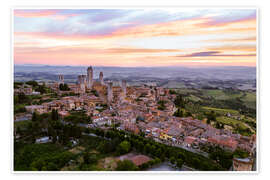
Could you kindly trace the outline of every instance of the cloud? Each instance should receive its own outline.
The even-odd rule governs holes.
[[[223,26],[228,24],[241,22],[253,20],[256,20],[256,10],[242,10],[239,14],[239,10],[235,11],[229,11],[229,14],[223,14],[219,16],[209,18],[208,21],[204,22],[200,24],[198,24],[200,27],[205,26]],[[242,13],[244,12],[249,12],[247,13]]]
[[[218,56],[222,57],[235,56],[256,56],[256,54],[221,54],[221,52],[219,51],[207,51],[203,52],[198,52],[186,55],[180,55],[175,57],[206,57],[213,56],[217,57]]]
[[[257,47],[256,49],[256,45],[254,41],[254,45],[246,45],[238,43],[240,45],[232,45],[216,46],[208,47],[207,49],[211,51],[226,51],[231,52],[235,51],[248,52],[254,52],[255,54]]]
[[[240,26],[238,25],[234,27],[222,27],[231,23],[235,23],[245,19],[247,20],[254,16],[254,13],[247,16],[242,15],[238,18],[233,17],[234,13],[228,18],[220,17],[204,16],[199,10],[197,14],[187,15],[179,10],[179,13],[169,14],[165,11],[157,10],[148,11],[142,10],[124,10],[97,9],[93,10],[84,10],[80,11],[64,10],[48,10],[48,12],[36,12],[37,16],[40,14],[54,14],[49,17],[55,20],[62,20],[61,22],[57,21],[46,21],[42,24],[39,24],[39,32],[53,36],[58,33],[58,34],[79,36],[92,37],[94,38],[99,37],[109,38],[114,37],[143,37],[166,36],[180,36],[192,34],[217,34],[247,32],[256,32],[256,24],[249,24]],[[76,16],[76,19],[69,18]],[[28,13],[33,14],[33,12],[29,12]]]
[[[201,10],[183,11],[181,9],[172,11],[161,10],[135,9],[130,10],[116,9],[88,9],[78,10],[67,9],[55,10],[52,9],[48,10],[14,10],[14,55],[16,58],[16,62],[43,62],[63,64],[69,63],[74,64],[100,63],[98,65],[119,65],[126,64],[134,66],[147,64],[149,66],[157,64],[162,65],[176,65],[180,62],[197,63],[220,63],[243,64],[247,63],[251,64],[256,62],[256,10],[251,10],[247,11],[211,10],[199,11]]]
[[[14,44],[16,45],[14,51],[17,53],[25,53],[23,54],[30,53],[48,53],[46,54],[54,53],[63,54],[70,53],[91,54],[95,53],[98,54],[117,54],[122,55],[126,54],[143,53],[151,53],[149,54],[156,53],[179,52],[181,52],[181,50],[175,49],[155,49],[135,48],[103,48],[87,47],[87,45],[83,46],[68,46],[50,47],[46,47],[42,48],[33,46],[25,46],[27,47],[21,46],[25,44],[18,43]],[[37,43],[33,43],[33,45],[39,44]]]
[[[206,42],[238,42],[236,43],[243,42],[256,42],[257,39],[256,36],[250,36],[252,37],[237,38],[225,38],[217,39],[203,40]]]
[[[19,17],[29,18],[38,17],[44,17],[54,15],[58,13],[59,11],[60,10],[55,10],[52,9],[48,10],[14,10],[14,16]]]

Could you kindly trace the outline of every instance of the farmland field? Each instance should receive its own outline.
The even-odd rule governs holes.
[[[210,111],[214,111],[219,114],[224,115],[228,113],[230,113],[232,115],[239,115],[239,112],[235,110],[229,109],[214,108],[210,107],[203,107],[203,109]]]

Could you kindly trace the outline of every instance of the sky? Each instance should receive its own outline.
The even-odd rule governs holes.
[[[166,66],[256,66],[256,9],[192,9],[188,8],[176,9],[168,8],[166,9],[14,9],[14,34],[13,38],[14,48],[14,64],[21,64],[71,65],[80,66],[88,65],[97,66],[143,67]]]

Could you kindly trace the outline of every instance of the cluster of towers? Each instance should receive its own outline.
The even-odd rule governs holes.
[[[113,82],[109,82],[107,86],[107,101],[110,103],[113,99]],[[126,97],[127,88],[126,87],[126,81],[124,80],[122,80],[121,83],[122,94],[120,96],[122,100]]]
[[[88,89],[92,89],[93,87],[94,82],[93,77],[93,70],[92,66],[91,66],[87,68],[87,75],[79,75],[78,78],[78,83],[80,88],[84,93],[86,88]],[[99,79],[100,83],[103,85],[104,85],[103,76],[103,72],[100,72]]]
[[[93,76],[93,70],[92,66],[91,66],[87,68],[87,75],[78,75],[78,80],[77,80],[79,88],[81,92],[85,92],[87,90],[85,89],[92,90],[93,88],[94,83]],[[99,81],[101,85],[106,86],[107,86],[107,100],[109,103],[112,102],[113,98],[113,82],[109,82],[105,84],[104,80],[103,79],[103,72],[100,72],[99,77]],[[122,80],[121,85],[122,93],[121,97],[124,98],[126,97],[126,89],[127,84],[125,80]],[[60,84],[64,84],[64,76],[62,75],[58,75],[58,83]]]

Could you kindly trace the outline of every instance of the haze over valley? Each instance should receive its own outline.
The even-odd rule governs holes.
[[[98,72],[104,72],[104,79],[116,81],[124,79],[131,85],[139,85],[143,84],[154,85],[170,88],[200,88],[204,87],[223,88],[233,88],[246,90],[249,89],[253,90],[256,89],[256,67],[243,67],[239,66],[233,67],[205,67],[201,68],[175,67],[100,67],[95,67],[94,79],[98,79]],[[62,66],[40,65],[14,65],[14,81],[27,81],[32,80],[49,82],[50,81],[56,81],[59,74],[64,74],[66,82],[77,82],[77,76],[85,71],[86,67],[82,66]]]

